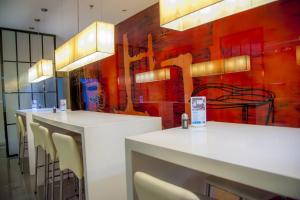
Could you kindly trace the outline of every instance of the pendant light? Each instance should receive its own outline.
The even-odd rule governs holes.
[[[160,81],[164,80],[168,80],[172,77],[171,76],[170,68],[162,68],[164,69],[160,69],[146,72],[141,73],[137,73],[135,76],[135,79],[136,83],[144,83]]]
[[[160,26],[162,27],[180,31],[183,31],[206,23],[247,10],[266,4],[273,2],[278,0],[159,0],[160,12]]]
[[[225,74],[232,73],[243,72],[250,71],[251,67],[250,56],[248,55],[241,55],[243,56],[239,56],[221,59],[197,63],[191,65],[191,76],[194,77],[208,76]]]
[[[29,83],[35,83],[45,80],[54,76],[53,63],[53,61],[51,60],[42,59],[38,61],[38,62],[28,69],[28,79]],[[40,19],[35,19],[35,21],[36,23],[40,22]],[[39,31],[39,28],[38,29]],[[39,35],[39,32],[38,33]]]
[[[79,32],[65,43],[55,50],[55,55],[56,71],[71,71],[97,61],[101,60],[114,54],[115,52],[114,24],[97,21],[90,25],[80,32]],[[78,31],[79,29],[79,0],[77,1],[78,21]]]
[[[36,64],[29,68],[28,73],[28,81],[31,83],[36,83],[49,78],[53,77],[53,62],[52,60],[48,60],[42,59],[43,60],[39,60]]]

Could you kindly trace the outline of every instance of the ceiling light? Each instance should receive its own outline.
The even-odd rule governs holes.
[[[241,55],[243,56],[238,56],[234,57],[210,61],[197,63],[191,65],[191,76],[194,77],[208,76],[217,75],[240,72],[250,71],[251,66],[250,63],[250,56],[248,55]]]
[[[28,73],[28,80],[30,83],[34,83],[39,82],[46,79],[53,77],[54,73],[53,72],[53,64],[52,60],[45,60],[43,59],[39,61],[36,64],[29,68]]]
[[[41,8],[42,13],[43,12],[47,12],[49,10],[46,8]]]
[[[224,73],[224,69],[223,62],[220,58],[220,60],[216,60],[204,62],[196,63],[191,65],[191,76],[193,77],[210,76],[215,75],[219,75]]]
[[[40,19],[38,18],[34,18],[35,23],[36,22],[40,22]]]
[[[114,34],[114,26],[113,24],[97,21],[96,21],[83,30],[77,34],[72,38],[55,50],[55,55],[56,71],[71,71],[78,68],[113,55],[115,51]]]
[[[269,3],[273,2],[278,0],[200,0],[159,0],[160,12],[160,26],[166,28],[182,31],[222,18],[228,16],[247,10]]]
[[[169,80],[171,76],[170,73],[170,68],[162,68],[164,69],[160,69],[146,72],[141,73],[137,73],[135,76],[135,79],[136,83],[143,83],[159,81],[165,80]]]
[[[231,73],[240,72],[249,71],[250,69],[250,56],[248,55],[244,55],[242,56],[238,56],[225,59],[224,60],[224,72],[227,73]]]

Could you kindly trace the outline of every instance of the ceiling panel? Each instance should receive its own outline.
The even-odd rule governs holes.
[[[77,12],[77,2],[79,1],[79,29],[82,29],[97,19],[101,19],[104,21],[116,24],[158,2],[157,0],[0,0],[0,26],[10,28],[28,30],[30,26],[35,28],[35,31],[56,34],[57,36],[58,45],[73,35],[78,31]],[[49,11],[43,14],[40,9],[45,7]],[[34,22],[34,18],[39,18],[42,20],[38,23]],[[91,9],[89,5],[93,5],[95,6]],[[126,12],[122,11],[123,9],[127,10]]]

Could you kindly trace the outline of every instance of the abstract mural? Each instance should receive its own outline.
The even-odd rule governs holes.
[[[190,113],[189,97],[202,95],[207,97],[207,119],[217,121],[296,127],[300,127],[300,68],[299,64],[300,26],[300,5],[299,0],[281,0],[260,7],[220,19],[182,32],[161,28],[159,24],[159,5],[156,4],[128,19],[116,25],[116,54],[104,60],[89,65],[70,73],[72,110],[82,109],[123,114],[162,116],[164,128],[179,126],[181,114],[185,112]]]

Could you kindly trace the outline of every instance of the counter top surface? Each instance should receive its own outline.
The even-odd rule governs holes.
[[[158,118],[156,117],[145,116],[127,115],[120,114],[106,113],[97,112],[85,111],[64,111],[66,112],[61,112],[53,113],[45,112],[35,113],[33,114],[34,118],[39,120],[41,119],[44,121],[51,121],[55,123],[62,123],[75,126],[84,128],[89,127],[95,127],[100,126],[104,124],[115,124],[126,121],[132,121],[145,120],[151,118]]]
[[[200,128],[191,128],[187,129],[175,128],[145,134],[126,138],[130,142],[138,142],[147,149],[147,145],[158,147],[178,152],[182,152],[193,156],[202,157],[244,167],[284,176],[300,180],[300,128],[291,128],[267,126],[227,123],[217,122],[208,122],[206,127]]]
[[[31,113],[46,112],[52,112],[52,109],[54,108],[42,108],[38,109],[28,109],[16,110],[16,112],[20,114]]]

